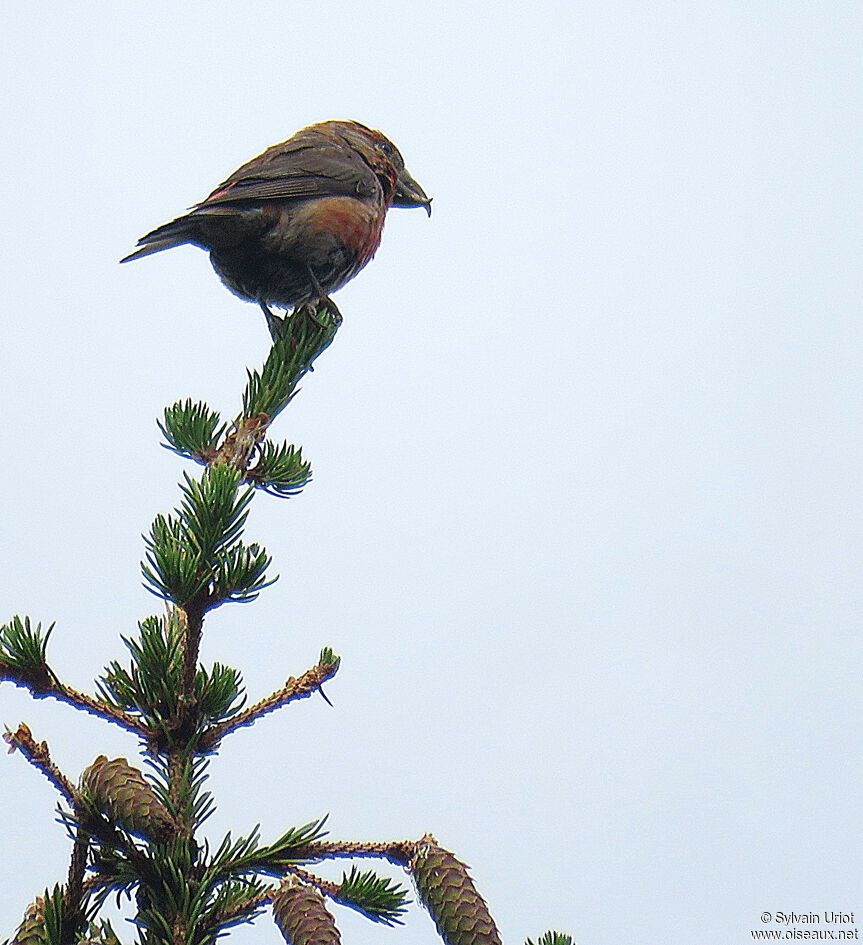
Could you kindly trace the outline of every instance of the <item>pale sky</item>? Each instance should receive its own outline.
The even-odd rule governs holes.
[[[178,398],[203,399],[230,418],[238,409],[245,370],[264,358],[269,341],[260,311],[224,290],[202,252],[189,246],[120,267],[138,237],[200,199],[242,163],[313,121],[351,117],[387,133],[434,202],[434,214],[392,210],[377,258],[336,297],[346,323],[272,433],[303,446],[315,480],[290,502],[257,495],[246,536],[268,548],[281,579],[254,604],[225,606],[208,619],[202,657],[239,667],[253,702],[311,666],[325,643],[344,658],[328,697],[293,705],[230,738],[210,767],[218,811],[204,831],[216,841],[261,824],[265,840],[327,812],[333,839],[416,839],[428,831],[469,864],[508,945],[559,927],[582,945],[743,945],[768,912],[863,912],[861,845],[861,623],[863,544],[863,350],[860,177],[863,13],[859,3],[747,2],[357,4],[312,2],[5,5],[0,40],[4,221],[0,251],[5,317],[0,359],[5,439],[1,622],[20,612],[56,626],[48,655],[68,683],[87,689],[142,619],[160,606],[140,585],[141,534],[176,503],[183,462],[160,447],[155,418]],[[12,934],[33,896],[65,876],[69,850],[51,786],[16,753],[0,761],[0,939]],[[100,753],[138,758],[132,736],[6,684],[0,690],[0,723],[25,721],[73,780]],[[428,945],[439,940],[428,917],[414,906],[403,929],[387,930],[334,906],[346,943]],[[283,940],[267,915],[228,940],[275,945]]]

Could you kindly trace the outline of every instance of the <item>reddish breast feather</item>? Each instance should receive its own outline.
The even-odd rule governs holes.
[[[384,221],[385,211],[381,208],[367,204],[355,198],[339,196],[319,198],[309,203],[307,213],[307,224],[313,232],[330,232],[357,254],[359,263],[364,264],[372,258],[380,242]]]

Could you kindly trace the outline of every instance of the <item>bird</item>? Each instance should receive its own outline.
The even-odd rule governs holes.
[[[388,208],[424,208],[430,217],[432,200],[408,172],[399,150],[385,135],[358,122],[334,120],[310,125],[241,166],[206,198],[184,214],[140,237],[135,250],[120,261],[126,262],[187,243],[208,250],[213,267],[225,286],[240,298],[260,304],[275,340],[281,321],[269,306],[290,310],[324,299],[347,283],[372,259],[379,245]]]

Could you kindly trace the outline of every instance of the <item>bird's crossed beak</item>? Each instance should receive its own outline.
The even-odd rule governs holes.
[[[431,216],[431,206],[432,198],[428,197],[420,186],[404,168],[399,174],[396,183],[395,193],[392,205],[401,208],[408,208],[421,206],[425,208],[428,215]]]

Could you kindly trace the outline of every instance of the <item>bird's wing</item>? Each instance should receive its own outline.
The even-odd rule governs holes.
[[[196,210],[205,210],[211,207],[253,201],[308,198],[327,196],[375,197],[381,193],[381,186],[374,173],[357,152],[322,135],[306,134],[274,146],[236,171],[207,198],[196,206]]]

